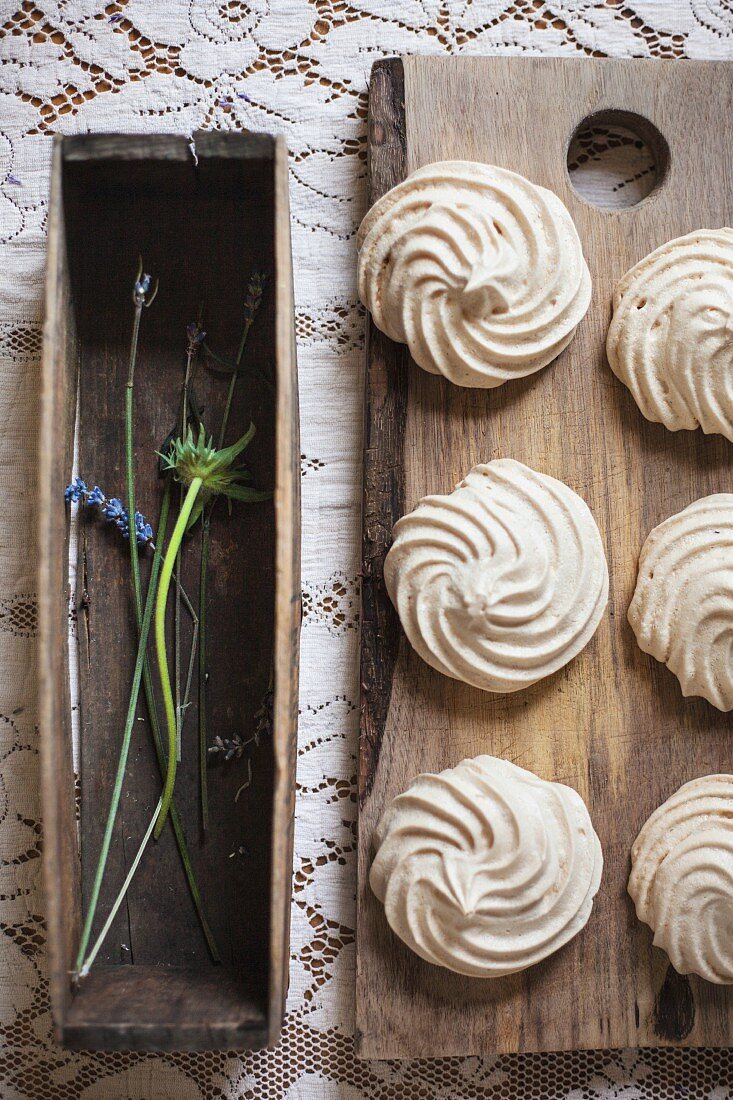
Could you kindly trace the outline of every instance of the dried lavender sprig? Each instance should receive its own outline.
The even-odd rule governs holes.
[[[202,535],[199,594],[199,619],[200,625],[198,677],[199,685],[199,776],[202,828],[205,833],[209,822],[207,761],[208,757],[207,700],[207,630],[208,568],[210,549],[210,533],[211,515],[215,501],[204,508],[202,519]],[[229,386],[219,437],[219,449],[223,446],[227,430],[235,388],[244,351],[250,331],[261,305],[268,275],[260,271],[254,271],[250,277],[244,304],[244,320],[242,333]]]
[[[254,716],[255,726],[253,733],[249,738],[243,739],[237,732],[230,738],[217,735],[208,750],[209,755],[226,763],[232,760],[240,760],[251,744],[259,748],[261,738],[271,735],[272,731],[274,698],[273,687],[273,675],[271,671],[270,685],[262,700],[261,704]],[[235,804],[243,792],[250,786],[252,779],[252,763],[248,754],[246,758],[247,772],[247,777],[237,790],[234,798]]]
[[[67,502],[79,503],[85,506],[98,506],[106,520],[115,523],[124,538],[129,538],[129,518],[127,510],[119,498],[107,498],[103,491],[96,484],[90,491],[82,478],[77,477],[65,488],[64,497]],[[136,511],[134,516],[136,539],[138,545],[153,544],[154,532],[152,527],[141,513]]]
[[[243,740],[240,734],[235,733],[230,737],[216,735],[208,749],[208,754],[214,757],[220,757],[225,762],[235,759],[240,759],[246,749],[251,745],[259,746],[262,737],[270,735],[272,728],[272,717],[273,695],[271,686],[266,693],[260,706],[254,715],[255,727],[251,736]]]
[[[187,349],[188,355],[192,358],[195,353],[204,341],[207,333],[203,330],[198,322],[192,322],[187,327],[186,331],[188,342]]]
[[[231,738],[215,736],[212,744],[208,749],[208,755],[214,757],[219,757],[225,762],[235,759],[240,759],[245,749],[246,745],[245,741],[236,732]]]
[[[263,272],[255,270],[250,277],[244,304],[244,321],[242,334],[229,387],[219,438],[219,450],[223,447],[229,420],[234,392],[244,351],[250,330],[261,305],[267,278]]]

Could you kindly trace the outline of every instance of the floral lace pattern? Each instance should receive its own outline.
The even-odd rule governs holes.
[[[355,288],[355,233],[366,201],[366,87],[372,61],[393,53],[488,53],[733,58],[733,10],[728,0],[208,0],[1,0],[0,15],[0,393],[4,430],[0,443],[5,529],[10,536],[0,542],[0,867],[0,1094],[9,1100],[249,1098],[253,1100],[411,1100],[432,1097],[473,1100],[707,1097],[732,1096],[733,1058],[725,1051],[604,1052],[400,1063],[357,1062],[353,1050],[358,601],[363,325]],[[51,134],[94,130],[191,132],[198,128],[277,130],[289,141],[302,421],[304,617],[290,992],[282,1042],[271,1052],[166,1056],[70,1054],[53,1046],[45,973],[43,903],[39,875],[41,847],[34,664],[36,621],[34,559],[27,546],[35,507],[33,446],[37,420],[41,300]],[[587,139],[578,159],[597,156],[604,143]],[[628,182],[645,170],[632,162]]]

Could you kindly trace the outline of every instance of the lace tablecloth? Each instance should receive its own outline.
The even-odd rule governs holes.
[[[358,1062],[353,1055],[353,1010],[358,604],[363,318],[355,292],[355,230],[364,209],[366,87],[374,58],[399,52],[600,54],[694,58],[733,58],[732,0],[255,0],[0,0],[0,470],[3,516],[0,552],[0,1090],[3,1100],[251,1098],[257,1100],[362,1100],[582,1098],[733,1097],[733,1057],[728,1052],[654,1051],[460,1059],[401,1064]],[[200,128],[278,130],[289,142],[302,419],[303,557],[304,614],[290,996],[282,1039],[276,1050],[243,1056],[228,1054],[146,1056],[69,1054],[53,1044],[45,974],[35,671],[34,484],[42,282],[51,133],[107,130],[188,132]]]

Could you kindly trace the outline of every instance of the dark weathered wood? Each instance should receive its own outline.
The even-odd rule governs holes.
[[[400,630],[399,619],[387,595],[383,578],[383,565],[395,517],[403,513],[404,498],[403,454],[407,391],[407,349],[393,344],[369,321],[367,328],[364,440],[361,685],[360,800],[371,790],[370,758],[377,759],[386,719]],[[368,163],[371,203],[405,178],[405,121],[403,68],[400,59],[388,59],[374,63],[370,87]]]
[[[643,419],[628,392],[611,374],[603,354],[613,285],[621,274],[659,243],[702,226],[730,225],[733,215],[733,155],[718,130],[733,106],[733,71],[728,64],[490,58],[409,58],[375,66],[369,109],[373,197],[421,164],[454,157],[495,163],[518,171],[560,195],[578,226],[594,282],[593,302],[572,343],[556,362],[534,376],[494,391],[462,390],[405,362],[404,352],[370,330],[365,447],[364,604],[357,957],[357,1048],[365,1057],[420,1057],[510,1051],[666,1044],[725,1046],[733,1043],[733,990],[670,975],[666,956],[652,948],[650,931],[636,920],[626,889],[631,844],[647,815],[682,783],[703,773],[733,771],[730,719],[701,700],[683,700],[673,674],[638,649],[626,620],[641,545],[652,526],[701,495],[730,489],[731,444],[695,431],[672,433]],[[492,752],[575,787],[586,800],[604,848],[605,874],[588,927],[561,952],[523,974],[493,982],[466,979],[422,962],[395,938],[367,884],[373,829],[387,803],[420,771],[435,771],[480,752]],[[557,675],[513,696],[493,696],[440,676],[417,657],[398,630],[382,583],[381,566],[393,522],[428,492],[447,492],[474,463],[504,456],[517,458],[566,482],[588,501],[604,536],[611,574],[609,611],[588,648]],[[612,212],[592,207],[574,192],[567,174],[566,149],[577,126],[589,115],[621,109],[651,121],[670,147],[662,186],[635,208]],[[642,123],[658,159],[668,151]],[[395,129],[395,101],[403,102],[405,107]]]
[[[258,432],[246,455],[256,485],[274,489],[273,502],[214,510],[209,580],[208,726],[213,735],[250,737],[275,666],[275,729],[252,753],[252,783],[235,804],[233,797],[248,775],[246,759],[209,767],[210,829],[200,834],[196,705],[188,713],[175,796],[223,966],[213,967],[195,914],[171,829],[147,851],[99,958],[99,966],[129,971],[129,977],[84,982],[70,1006],[66,992],[79,926],[71,931],[63,960],[53,955],[60,976],[53,1009],[62,1041],[93,1048],[111,1042],[109,1011],[121,987],[149,1011],[145,1028],[131,1014],[115,1046],[168,1048],[257,1045],[277,1037],[285,989],[297,714],[299,465],[286,150],[268,136],[197,134],[196,161],[185,137],[94,136],[66,139],[57,152],[50,256],[59,249],[70,258],[60,286],[49,283],[49,317],[76,329],[70,362],[61,364],[49,320],[44,358],[45,390],[64,383],[71,392],[71,422],[53,422],[46,442],[59,467],[44,510],[43,534],[66,588],[62,484],[70,477],[76,364],[79,370],[79,471],[88,482],[124,498],[124,395],[132,317],[131,288],[140,254],[160,285],[157,300],[143,315],[135,390],[137,505],[155,526],[163,488],[153,456],[179,417],[187,325],[203,311],[208,343],[226,357],[237,353],[249,274],[259,268],[272,277],[248,342],[246,368],[237,386],[227,439],[233,442],[253,419]],[[134,621],[129,578],[129,553],[116,531],[89,512],[81,520],[78,599],[81,694],[81,897],[88,898],[112,788],[134,660]],[[160,781],[142,694],[112,851],[102,890],[95,933],[106,915],[160,794]],[[207,425],[217,435],[230,376],[209,372],[198,362],[193,385]],[[178,1003],[180,1028],[152,1026],[172,969],[184,967],[192,996]],[[65,604],[60,623],[55,592],[50,588],[43,642],[57,653],[59,684],[68,682]],[[199,532],[183,554],[184,587],[197,603]],[[48,786],[44,796],[52,835],[75,841],[60,800],[49,808]],[[43,732],[52,759],[63,755],[68,770],[71,749],[58,743],[58,715],[49,713]],[[240,984],[245,983],[245,1030],[233,1020]],[[206,1027],[188,1012],[197,999],[206,1004]],[[191,638],[191,625],[184,614],[184,640]]]
[[[150,1049],[155,1050],[257,1049],[272,1041],[262,1014],[261,993],[256,981],[236,980],[230,971],[213,967],[207,970],[178,967],[137,966],[96,967],[81,986],[71,1005],[64,1028],[64,1044],[73,1049],[89,1049],[90,1035],[94,1037],[96,1046],[108,1050]]]

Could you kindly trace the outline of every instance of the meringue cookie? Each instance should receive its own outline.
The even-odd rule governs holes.
[[[674,968],[681,974],[694,973],[715,984],[733,984],[733,775],[719,774],[702,777],[685,784],[652,814],[643,827],[632,848],[632,870],[628,886],[639,919],[650,926],[654,933],[654,945],[666,951]]]
[[[384,562],[385,583],[409,641],[421,657],[436,670],[485,690],[504,693],[522,689],[557,671],[579,653],[593,635],[601,619],[608,597],[608,569],[599,530],[586,503],[565,484],[513,460],[503,459],[474,467],[452,494],[423,497],[413,512],[399,520],[394,527],[394,542]]]
[[[650,421],[663,423],[670,430],[702,428],[705,433],[719,433],[733,441],[733,228],[701,230],[671,241],[652,252],[627,272],[615,289],[613,305],[614,312],[607,338],[607,355],[612,370],[630,390],[643,415]]]
[[[370,886],[383,905],[391,928],[414,952],[427,961],[465,975],[489,978],[515,973],[537,963],[563,946],[586,925],[601,878],[603,863],[601,847],[582,798],[573,788],[539,779],[535,774],[504,760],[483,754],[437,774],[421,774],[389,805],[375,832],[376,853],[370,872]]]
[[[566,207],[553,193],[506,169],[469,161],[446,161],[422,167],[378,200],[363,219],[358,234],[358,292],[378,328],[395,341],[407,344],[416,363],[430,373],[441,375],[461,386],[490,388],[537,371],[554,359],[569,343],[591,300],[591,282],[578,234]]]
[[[642,548],[635,592],[628,611],[628,619],[641,649],[665,664],[679,679],[684,696],[701,696],[723,712],[733,708],[733,494],[722,493],[701,498],[653,529]]]

